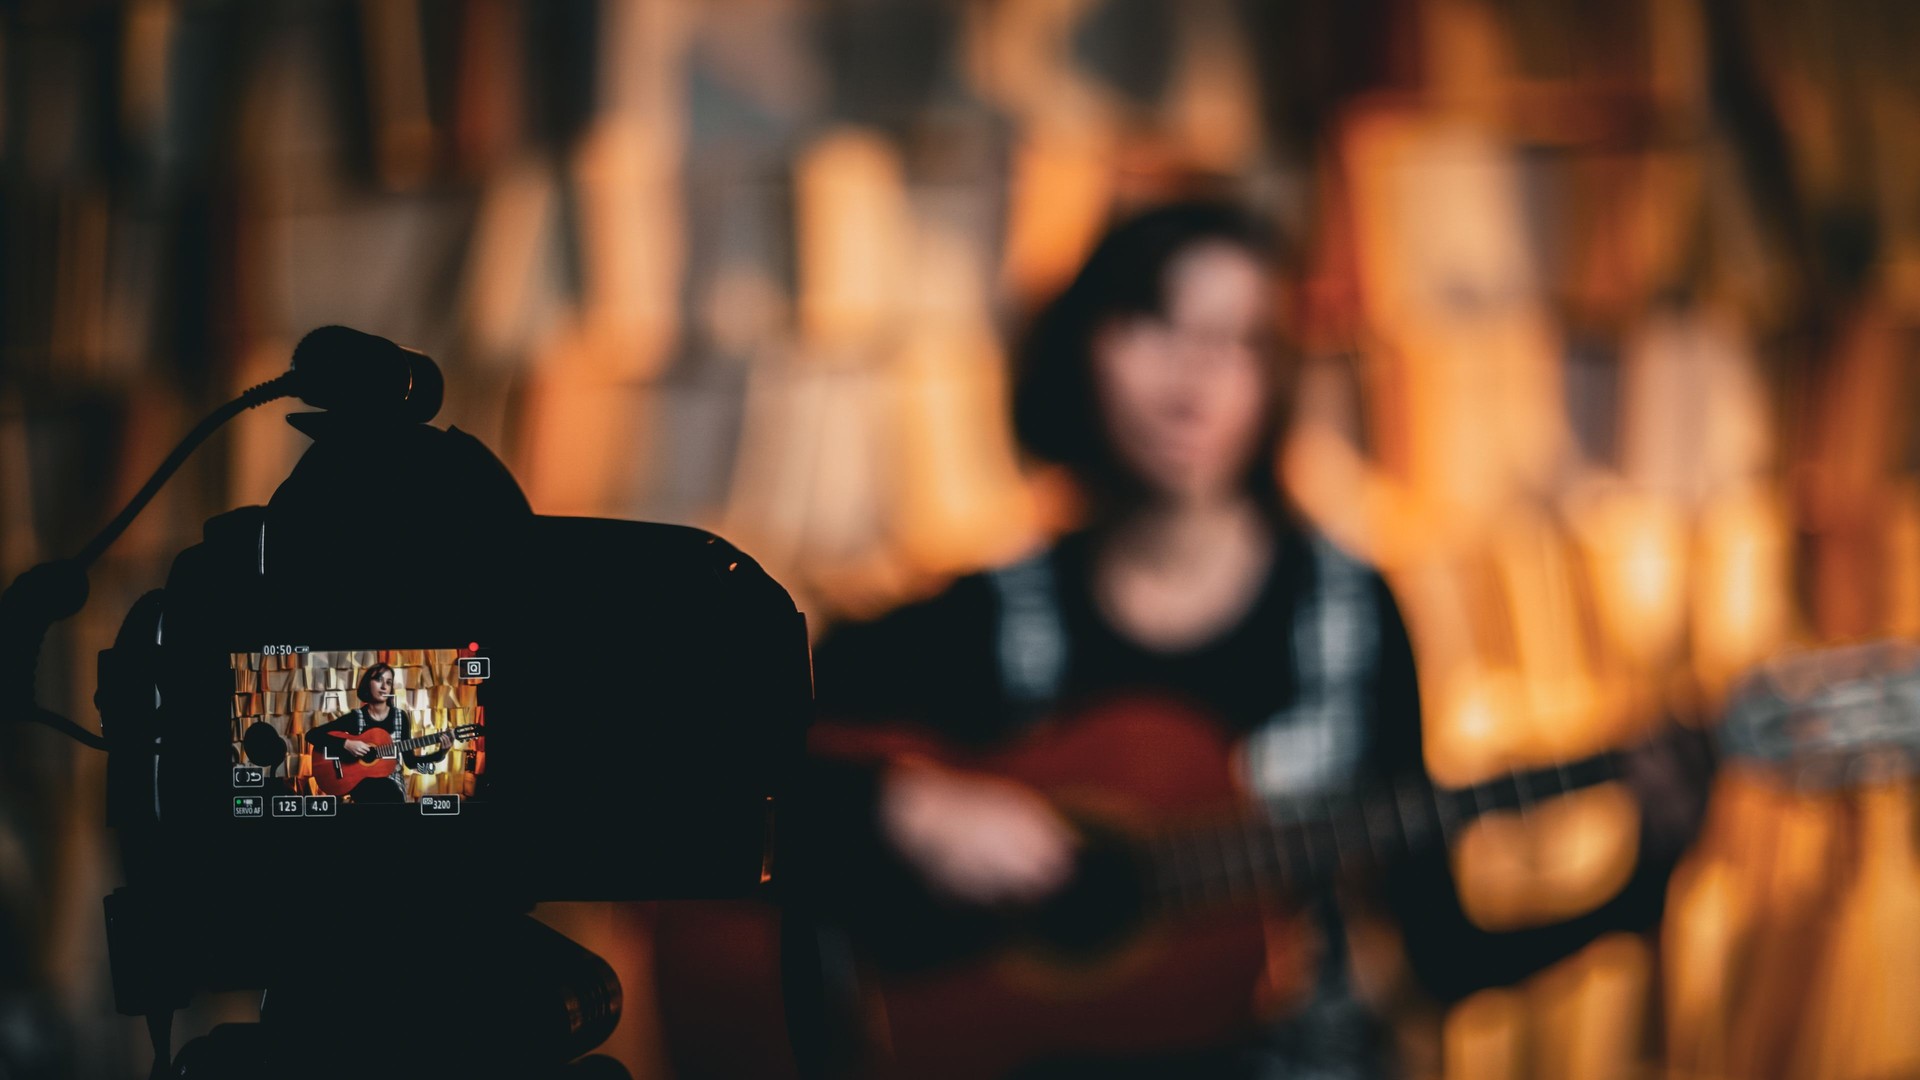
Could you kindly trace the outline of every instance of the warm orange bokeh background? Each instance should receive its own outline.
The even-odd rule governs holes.
[[[1194,190],[1238,195],[1285,226],[1305,273],[1288,307],[1304,347],[1283,471],[1292,495],[1324,528],[1387,569],[1416,638],[1433,773],[1457,782],[1628,741],[1663,717],[1710,723],[1740,673],[1785,647],[1920,634],[1920,461],[1909,426],[1920,290],[1920,16],[1896,0],[1309,0],[1287,5],[1244,0],[383,0],[212,5],[134,0],[122,4],[22,2],[0,12],[5,282],[0,327],[0,578],[74,549],[121,503],[195,416],[283,367],[301,333],[337,321],[426,348],[447,370],[449,422],[494,446],[542,512],[678,520],[718,530],[766,563],[820,624],[885,608],[1038,543],[1072,515],[1060,477],[1022,467],[1005,420],[1008,340],[1117,212]],[[1523,986],[1477,996],[1430,1027],[1424,1063],[1450,1077],[1861,1077],[1920,1075],[1920,885],[1907,780],[1807,794],[1775,770],[1736,765],[1719,782],[1706,837],[1675,879],[1663,948],[1615,937]],[[53,997],[86,1076],[142,1060],[138,1023],[112,1015],[97,900],[117,874],[99,810],[104,763],[41,730],[0,732],[0,911],[28,948],[16,981]],[[247,415],[205,449],[100,566],[90,607],[60,633],[42,666],[42,700],[91,722],[92,656],[210,513],[267,498],[306,443],[274,416]],[[1593,905],[1616,887],[1633,854],[1634,807],[1604,788],[1529,819],[1485,820],[1456,852],[1466,904],[1486,926],[1526,925]],[[611,1048],[643,1077],[666,1075],[652,1036],[645,906],[555,905],[541,914],[617,961],[629,1012]],[[383,479],[390,512],[462,525],[457,478],[396,474]],[[214,997],[182,1020],[183,1039],[251,1002]],[[1373,990],[1399,1001],[1401,977],[1387,960]]]

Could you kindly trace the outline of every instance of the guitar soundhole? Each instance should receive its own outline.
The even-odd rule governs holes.
[[[1107,954],[1125,941],[1143,921],[1146,913],[1142,867],[1130,845],[1119,835],[1107,830],[1083,827],[1083,846],[1070,884],[1033,914],[1028,928],[1041,944],[1067,961],[1089,961]]]

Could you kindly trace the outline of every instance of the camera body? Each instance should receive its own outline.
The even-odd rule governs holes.
[[[241,508],[208,521],[202,542],[177,556],[165,587],[137,603],[101,662],[98,701],[110,747],[108,814],[121,839],[129,889],[109,915],[120,1007],[131,1013],[194,990],[263,986],[332,937],[349,964],[356,930],[456,934],[469,913],[525,910],[538,900],[741,897],[763,890],[772,873],[774,821],[802,752],[812,696],[805,626],[789,595],[748,557],[713,534],[678,526],[535,515],[503,465],[480,442],[456,430],[303,413],[289,418],[315,442],[266,507]],[[390,756],[340,753],[310,724],[280,731],[289,757],[255,762],[237,737],[246,709],[286,709],[272,694],[329,694],[344,723],[365,711],[380,658],[418,662],[387,665],[410,728],[361,734]],[[322,797],[314,787],[350,765],[398,778]],[[394,747],[443,735],[416,754],[459,753],[444,777]],[[262,804],[278,791],[305,801]]]

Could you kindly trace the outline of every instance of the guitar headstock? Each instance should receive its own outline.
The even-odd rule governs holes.
[[[481,737],[485,734],[484,724],[465,724],[454,728],[452,734],[457,741],[465,741]]]
[[[1723,753],[1782,768],[1797,787],[1817,789],[1840,787],[1870,779],[1920,772],[1920,644],[1888,640],[1784,654],[1758,667],[1736,690],[1725,712],[1720,734]]]

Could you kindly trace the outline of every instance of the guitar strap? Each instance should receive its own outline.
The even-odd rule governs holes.
[[[1247,740],[1244,757],[1248,790],[1262,799],[1299,804],[1352,784],[1366,748],[1368,688],[1376,668],[1379,640],[1367,568],[1318,533],[1308,531],[1306,546],[1312,561],[1307,584],[1295,604],[1290,639],[1291,665],[1296,691],[1294,702],[1271,715]]]
[[[996,638],[996,659],[1003,693],[1017,709],[1034,715],[1057,699],[1064,676],[1067,656],[1066,634],[1061,615],[1050,553],[1045,550],[1024,560],[990,571],[987,575],[998,601],[998,622]]]

